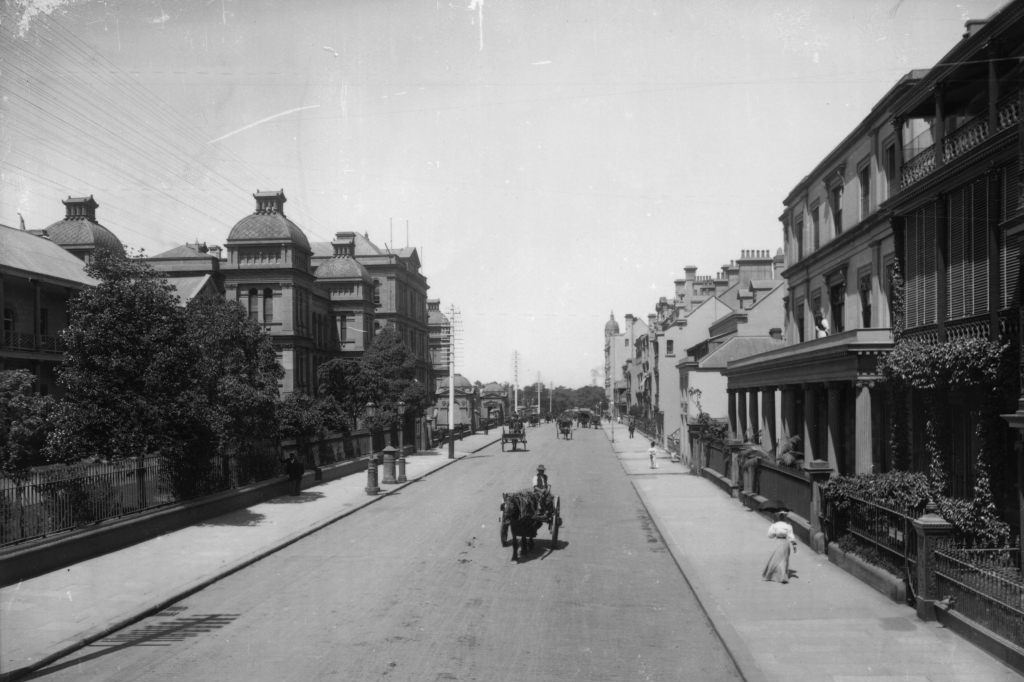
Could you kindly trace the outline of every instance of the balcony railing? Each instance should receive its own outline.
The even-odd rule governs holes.
[[[1016,124],[1022,119],[1022,91],[1018,90],[997,102],[996,121],[996,130],[992,132],[987,113],[974,117],[943,138],[942,143],[943,162],[947,163],[969,152],[987,139],[992,135]],[[906,161],[901,169],[900,190],[905,189],[933,172],[936,168],[934,147],[929,147]]]
[[[40,335],[38,345],[35,335],[10,331],[5,331],[0,338],[0,348],[7,350],[38,352],[60,353],[63,349],[58,335]]]

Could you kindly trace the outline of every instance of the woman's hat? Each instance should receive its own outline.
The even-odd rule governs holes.
[[[537,470],[540,471],[545,471],[545,467],[542,463],[541,465],[538,465]]]

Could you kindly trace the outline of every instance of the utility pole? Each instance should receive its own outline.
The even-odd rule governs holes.
[[[541,401],[542,397],[541,390],[541,376],[538,371],[537,380],[537,413],[539,417],[541,410]]]
[[[456,340],[459,329],[459,312],[454,305],[449,305],[449,312],[450,331],[449,336],[449,384],[448,417],[448,432],[449,438],[448,459],[454,459],[454,385]]]
[[[514,390],[514,411],[517,415],[519,410],[518,395],[518,379],[519,357],[518,351],[514,351],[513,358],[513,368],[514,380],[513,384]]]

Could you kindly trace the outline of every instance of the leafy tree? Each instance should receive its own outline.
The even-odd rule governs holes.
[[[316,398],[302,393],[291,393],[277,403],[277,419],[279,436],[284,439],[294,439],[298,445],[302,461],[319,465],[311,451],[312,442],[317,439],[327,430],[337,430],[342,428],[343,414],[337,402],[330,395]]]
[[[51,428],[50,420],[55,403],[52,397],[39,395],[34,390],[35,377],[27,370],[16,370],[0,371],[0,477],[18,480],[24,478],[31,466],[44,463],[42,452],[46,438]]]
[[[82,291],[72,302],[70,324],[62,333],[66,354],[58,376],[67,393],[56,413],[54,428],[47,442],[48,456],[55,461],[75,461],[94,456],[115,459],[176,450],[186,446],[177,438],[190,433],[188,421],[198,416],[180,399],[189,389],[197,359],[192,345],[184,343],[185,317],[171,286],[145,263],[103,252],[86,270],[101,281],[96,287]]]
[[[341,423],[341,430],[348,431],[355,427],[354,419],[361,415],[368,399],[368,395],[361,383],[361,364],[359,360],[344,358],[338,358],[322,363],[317,370],[319,392],[322,397],[329,396],[335,401],[344,418]]]

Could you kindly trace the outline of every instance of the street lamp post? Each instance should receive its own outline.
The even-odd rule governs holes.
[[[397,459],[398,471],[397,482],[402,483],[407,482],[406,472],[405,471],[406,463],[404,445],[404,431],[406,408],[407,407],[404,401],[399,401],[397,405],[399,417],[399,451]]]
[[[364,492],[370,495],[376,495],[380,490],[378,483],[377,463],[373,449],[373,432],[372,425],[369,429],[371,441],[370,448],[370,455],[368,459],[367,470],[367,484]],[[376,413],[376,405],[371,401],[366,404],[364,408],[364,413],[367,417],[372,419]]]

